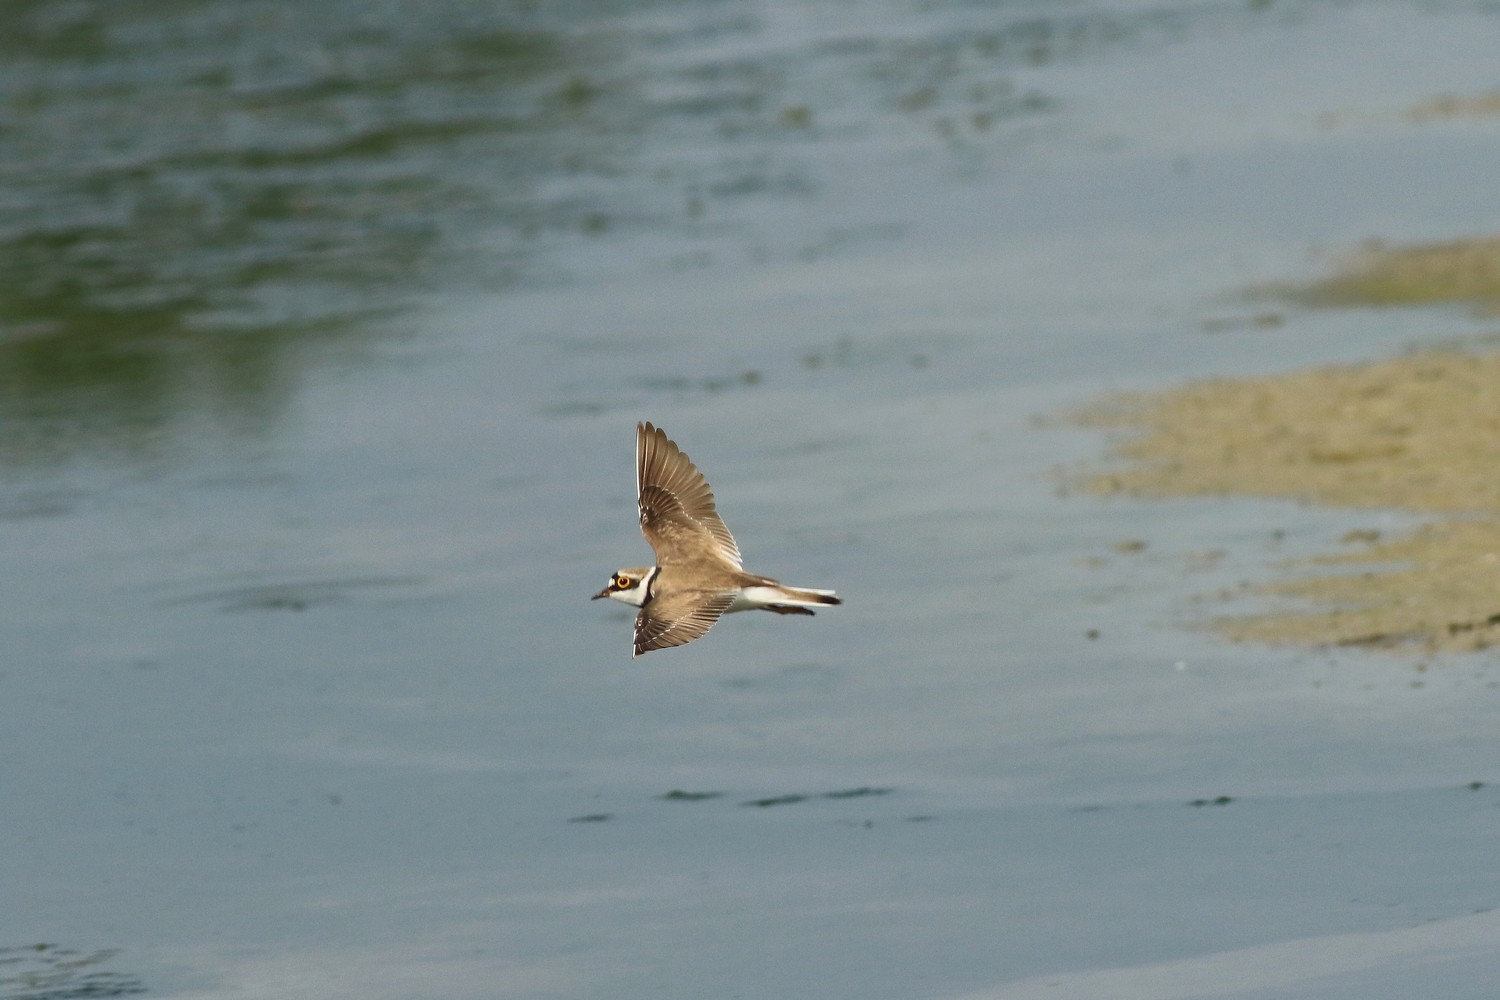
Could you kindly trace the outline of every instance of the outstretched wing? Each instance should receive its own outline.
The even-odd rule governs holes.
[[[736,542],[717,512],[713,495],[704,477],[691,461],[665,433],[647,421],[637,426],[637,477],[641,529],[656,555],[657,564],[662,566],[714,559],[737,569],[741,569],[741,558]]]
[[[634,656],[648,651],[682,645],[704,635],[733,602],[733,593],[716,594],[688,591],[654,599],[644,606],[636,618],[634,636]]]

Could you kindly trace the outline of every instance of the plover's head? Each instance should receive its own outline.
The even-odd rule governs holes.
[[[594,595],[591,599],[611,598],[636,607],[642,606],[647,601],[649,584],[656,571],[655,567],[634,567],[617,570],[611,577],[608,586]]]

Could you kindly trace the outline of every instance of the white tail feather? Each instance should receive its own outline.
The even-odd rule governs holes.
[[[753,586],[742,589],[726,612],[731,612],[762,608],[773,605],[813,608],[819,608],[841,603],[832,590],[775,586]]]

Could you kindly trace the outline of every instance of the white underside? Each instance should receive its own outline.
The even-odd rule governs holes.
[[[834,591],[805,588],[787,589],[765,586],[751,586],[739,591],[726,613],[763,608],[770,605],[793,606],[812,608],[827,607],[824,603],[808,599],[799,595],[810,594],[828,596],[834,596]]]

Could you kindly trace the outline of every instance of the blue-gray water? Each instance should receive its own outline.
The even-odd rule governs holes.
[[[1145,504],[1060,495],[1051,471],[1102,455],[1103,440],[1046,418],[1108,391],[1366,357],[1488,329],[1487,322],[1444,311],[1307,312],[1239,295],[1241,288],[1316,274],[1331,253],[1370,236],[1396,241],[1496,232],[1500,118],[1416,122],[1402,110],[1434,97],[1491,91],[1500,14],[1486,2],[661,3],[156,3],[9,3],[0,53],[0,997],[778,997],[1490,997],[1500,968],[1496,675],[1485,658],[1413,662],[1231,646],[1191,628],[1195,599],[1390,518],[1230,500]],[[737,614],[692,645],[631,660],[628,609],[588,602],[613,569],[648,556],[635,524],[631,450],[636,419],[657,421],[704,467],[751,569],[840,592],[847,604],[811,619]]]

